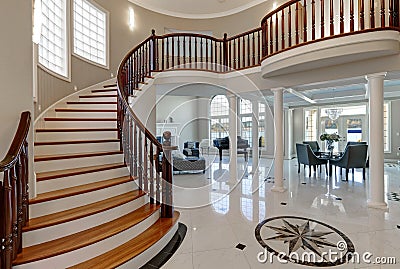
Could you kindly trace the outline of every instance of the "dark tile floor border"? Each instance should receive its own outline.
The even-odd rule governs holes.
[[[168,244],[154,257],[146,264],[139,269],[150,269],[161,268],[173,255],[177,250],[182,243],[184,239],[187,232],[187,226],[181,223],[178,223],[178,228],[176,232]]]

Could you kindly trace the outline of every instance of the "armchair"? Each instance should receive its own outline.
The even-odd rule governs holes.
[[[187,141],[189,142],[185,142],[184,145],[183,154],[188,157],[199,157],[199,142],[193,142]]]
[[[298,173],[300,173],[300,165],[303,164],[305,169],[306,164],[307,165],[309,166],[309,178],[311,175],[311,167],[314,166],[314,171],[316,171],[316,166],[320,166],[324,164],[325,165],[325,169],[327,172],[327,159],[322,159],[318,158],[312,150],[309,144],[306,144],[296,143],[296,148],[298,164]],[[321,168],[320,171],[321,173]]]
[[[354,168],[363,168],[363,180],[365,180],[365,172],[367,157],[367,153],[368,145],[364,144],[357,144],[353,145],[349,144],[348,146],[347,144],[345,151],[341,157],[336,160],[332,160],[331,159],[330,164],[340,167],[340,172],[342,175],[342,168],[346,168],[346,181],[348,181],[348,175],[349,169],[353,169],[353,173],[354,172]]]

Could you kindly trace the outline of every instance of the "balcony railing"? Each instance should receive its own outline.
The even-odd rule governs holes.
[[[399,0],[293,0],[281,6],[264,17],[262,21],[263,43],[263,59],[280,52],[310,43],[347,35],[352,35],[370,31],[389,30],[391,29],[399,31]]]

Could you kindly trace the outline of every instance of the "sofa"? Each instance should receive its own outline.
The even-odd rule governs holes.
[[[204,175],[206,168],[206,163],[204,158],[202,157],[188,157],[182,154],[178,153],[173,155],[173,170],[176,171],[202,171]]]

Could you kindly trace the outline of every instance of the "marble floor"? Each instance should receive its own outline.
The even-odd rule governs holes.
[[[272,160],[262,158],[257,173],[252,174],[251,158],[247,163],[242,158],[238,158],[238,181],[229,180],[229,160],[226,156],[221,163],[213,156],[208,156],[208,170],[204,173],[178,174],[174,176],[174,200],[176,207],[181,213],[180,221],[188,227],[188,232],[182,244],[174,255],[162,268],[170,269],[236,268],[240,269],[251,268],[296,268],[315,267],[311,265],[300,265],[292,262],[282,263],[276,259],[262,263],[258,261],[259,255],[264,249],[256,238],[255,231],[258,224],[264,220],[274,217],[286,216],[308,218],[329,226],[344,234],[354,245],[355,251],[362,256],[367,252],[372,253],[357,263],[345,263],[333,267],[338,268],[400,268],[400,199],[396,198],[400,192],[400,165],[385,165],[385,189],[387,193],[388,212],[367,208],[369,177],[363,182],[361,169],[356,169],[355,174],[350,174],[348,183],[338,173],[330,178],[326,176],[323,168],[321,173],[313,173],[311,177],[301,169],[300,175],[297,171],[297,159],[285,161],[284,175],[286,192],[282,193],[271,192],[273,177]],[[374,261],[378,257],[387,258],[396,257],[397,264],[379,264]],[[284,249],[289,248],[288,241],[282,240],[278,242],[271,240],[271,245],[277,246],[279,242]],[[290,246],[305,251],[311,247],[301,248],[299,244]],[[317,246],[323,249],[325,244],[317,241]],[[310,233],[317,232],[319,228],[314,226]],[[331,235],[329,231],[323,234],[329,239]]]

